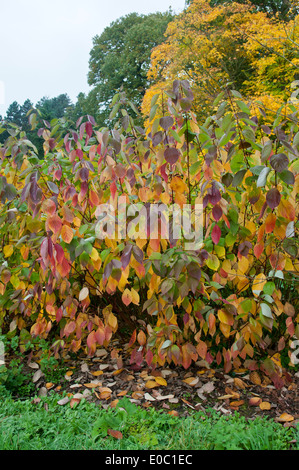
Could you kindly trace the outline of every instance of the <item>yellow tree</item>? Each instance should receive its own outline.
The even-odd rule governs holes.
[[[214,6],[204,0],[194,0],[190,6],[170,23],[167,29],[165,42],[154,49],[151,58],[151,66],[147,76],[156,83],[147,92],[143,101],[143,111],[147,112],[156,90],[166,88],[175,79],[187,79],[191,84],[196,96],[195,109],[198,114],[204,114],[211,106],[216,96],[227,83],[231,82],[234,88],[249,97],[259,99],[272,109],[278,109],[296,75],[299,71],[299,30],[298,17],[287,23],[276,17],[270,18],[265,12],[257,11],[251,4],[227,3]]]

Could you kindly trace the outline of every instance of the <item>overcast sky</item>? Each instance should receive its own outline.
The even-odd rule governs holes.
[[[103,31],[114,20],[132,12],[143,14],[166,11],[171,7],[175,13],[180,13],[184,9],[185,0],[53,0],[49,1],[41,0],[18,0],[8,1],[0,0],[0,114],[4,116],[7,108],[14,100],[21,104],[28,98],[35,104],[43,96],[53,97],[66,92],[74,103],[80,91],[87,93],[89,89],[87,81],[89,54],[92,47],[92,38]]]

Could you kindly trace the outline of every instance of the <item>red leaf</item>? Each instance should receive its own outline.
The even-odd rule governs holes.
[[[107,430],[107,434],[117,439],[122,439],[123,437],[122,433],[119,431],[117,431],[109,429]]]
[[[221,236],[221,231],[220,227],[216,224],[217,225],[214,225],[211,235],[213,242],[216,246],[218,244]]]

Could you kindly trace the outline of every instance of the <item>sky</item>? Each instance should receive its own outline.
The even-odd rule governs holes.
[[[2,0],[0,8],[1,25],[0,30],[0,115],[4,116],[9,105],[14,101],[23,104],[26,99],[30,99],[34,105],[44,96],[52,98],[66,92],[74,103],[80,91],[85,93],[90,90],[87,81],[89,54],[92,47],[92,38],[96,35],[100,35],[106,27],[119,18],[133,12],[144,14],[167,11],[170,7],[174,13],[180,13],[184,8],[185,0],[66,0],[22,0],[6,1]]]

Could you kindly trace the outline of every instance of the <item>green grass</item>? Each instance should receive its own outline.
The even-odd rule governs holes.
[[[0,450],[162,450],[280,450],[299,449],[299,429],[286,428],[272,420],[265,418],[258,418],[249,421],[237,414],[226,417],[210,409],[208,415],[198,412],[186,417],[175,417],[161,411],[137,407],[125,398],[119,402],[116,409],[106,409],[84,400],[72,408],[67,404],[62,406],[57,404],[58,398],[54,393],[35,404],[32,400],[17,401],[9,397],[3,397],[0,403]],[[120,431],[124,437],[120,441],[107,434],[108,429]]]

